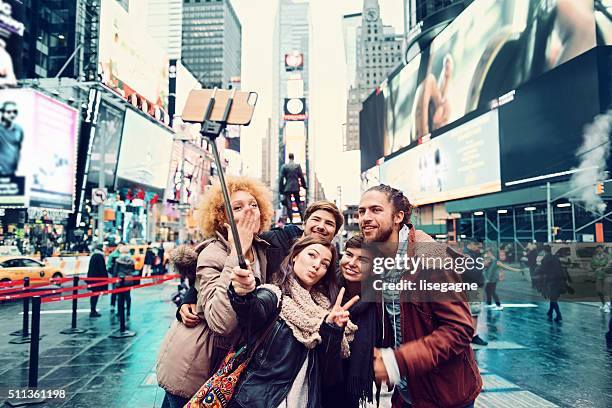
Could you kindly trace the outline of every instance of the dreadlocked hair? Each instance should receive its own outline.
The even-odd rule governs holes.
[[[410,222],[413,206],[409,201],[407,197],[405,197],[402,191],[385,184],[381,184],[376,186],[371,187],[365,192],[375,191],[380,192],[386,194],[389,201],[393,206],[394,214],[397,214],[398,212],[403,211],[404,215],[401,225],[407,225],[412,228],[412,224]]]

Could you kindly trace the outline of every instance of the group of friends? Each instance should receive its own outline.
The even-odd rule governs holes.
[[[392,391],[392,407],[472,407],[482,388],[482,380],[470,343],[475,333],[465,293],[453,293],[444,298],[411,298],[399,291],[383,290],[371,299],[363,296],[375,257],[417,256],[454,258],[465,256],[444,245],[438,244],[427,234],[414,228],[410,222],[412,206],[401,191],[386,185],[373,186],[362,195],[358,210],[360,234],[347,240],[340,260],[333,240],[343,224],[343,215],[330,201],[316,201],[305,209],[303,228],[293,225],[269,229],[273,212],[270,192],[258,181],[243,177],[227,179],[231,206],[247,268],[239,267],[235,240],[230,231],[220,186],[216,185],[206,193],[200,207],[199,227],[206,240],[194,247],[179,247],[170,256],[175,268],[189,280],[191,286],[160,348],[157,364],[157,382],[165,391],[164,408],[183,407],[215,372],[226,356],[241,343],[256,350],[234,388],[232,398],[222,406],[247,408],[357,407],[378,402],[381,390]],[[461,282],[461,276],[450,269],[410,271],[410,280],[424,276],[437,282]],[[403,270],[392,268],[382,275],[392,278],[406,274]]]

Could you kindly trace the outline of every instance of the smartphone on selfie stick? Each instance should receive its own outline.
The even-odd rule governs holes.
[[[200,131],[202,137],[207,138],[210,142],[220,181],[226,212],[236,247],[239,265],[243,269],[248,269],[244,256],[231,206],[230,199],[218,150],[216,140],[228,124],[246,126],[250,124],[257,100],[257,93],[215,88],[214,89],[192,90],[189,94],[182,116],[182,121],[190,123],[200,123],[202,127]]]

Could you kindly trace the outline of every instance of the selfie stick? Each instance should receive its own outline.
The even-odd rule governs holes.
[[[215,103],[215,97],[218,88],[215,87],[208,105],[202,122],[201,135],[209,140],[212,147],[213,154],[217,169],[222,192],[224,200],[225,209],[234,239],[239,265],[243,269],[247,269],[246,263],[240,241],[238,232],[232,210],[229,195],[217,146],[216,141],[223,129],[225,129],[235,94],[236,88],[232,89],[231,94],[227,102],[221,121],[211,121],[210,119]]]

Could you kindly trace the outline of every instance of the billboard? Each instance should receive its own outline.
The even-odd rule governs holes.
[[[307,116],[306,111],[306,98],[285,98],[284,103],[284,112],[283,119],[286,121],[302,121],[306,120]]]
[[[499,107],[500,115],[500,129],[502,133],[501,152],[502,178],[505,187],[516,185],[524,186],[531,178],[566,172],[579,166],[582,155],[576,153],[583,142],[585,126],[590,123],[600,110],[599,88],[605,86],[602,77],[595,74],[598,70],[598,58],[606,66],[605,71],[609,72],[609,57],[601,58],[596,48],[585,54],[544,75],[536,81],[532,81],[517,89],[511,101]]]
[[[381,181],[403,191],[412,203],[416,205],[427,204],[501,191],[501,183],[498,114],[499,110],[495,109],[383,162],[380,167],[380,177]]]
[[[293,52],[285,54],[284,60],[285,62],[285,69],[287,72],[292,71],[302,70],[304,63],[304,54],[297,51],[293,51]]]
[[[197,205],[206,185],[208,184],[211,162],[202,149],[192,143],[176,141],[173,145],[168,182],[165,199],[171,201],[189,203],[194,209]],[[181,201],[181,171],[184,172],[182,196]]]
[[[22,53],[23,39],[25,31],[24,18],[24,5],[22,0],[2,0],[0,3],[0,85],[17,85],[17,79],[22,78]]]
[[[128,11],[115,0],[101,0],[99,39],[99,71],[105,84],[121,93],[144,111],[154,114],[166,105],[168,82],[168,58],[160,45],[156,43],[148,33],[144,19],[138,13],[138,7],[130,7]],[[147,101],[130,96],[136,93]]]
[[[119,158],[117,169],[117,186],[137,184],[143,187],[160,191],[166,188],[172,150],[173,138],[173,132],[155,123],[132,109],[128,109],[125,114]]]
[[[430,45],[381,86],[385,106],[383,142],[385,156],[418,142],[420,138],[436,132],[440,132],[460,118],[471,112],[488,107],[491,101],[550,70],[563,64],[596,46],[596,24],[593,0],[477,0],[472,3],[432,41]],[[363,168],[370,168],[373,163],[364,163]],[[602,26],[598,21],[597,30],[601,31]]]
[[[63,103],[30,89],[8,89],[0,91],[0,206],[24,206],[66,210],[73,211],[73,200],[75,189],[75,177],[78,119],[78,111]]]
[[[113,186],[118,158],[125,111],[121,110],[106,102],[102,101],[100,105],[95,135],[90,160],[90,166],[88,176],[88,182],[97,184],[99,180],[100,160],[104,142],[105,170],[105,186]]]

